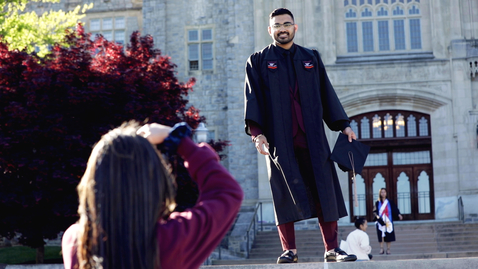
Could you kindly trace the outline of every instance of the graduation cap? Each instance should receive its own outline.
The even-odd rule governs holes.
[[[355,140],[351,142],[348,141],[348,136],[344,134],[340,133],[339,134],[330,159],[334,161],[338,164],[339,168],[345,172],[352,171],[352,181],[354,188],[354,206],[358,208],[358,203],[356,186],[355,173],[361,173],[365,163],[368,154],[370,150],[370,146],[361,143]]]
[[[370,150],[370,146],[364,144],[355,140],[351,142],[348,141],[348,136],[344,134],[340,133],[339,134],[330,159],[334,161],[338,164],[339,168],[345,172],[350,171],[360,174],[363,168],[368,154]]]

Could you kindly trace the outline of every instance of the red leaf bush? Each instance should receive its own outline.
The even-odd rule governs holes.
[[[10,51],[7,43],[0,43],[0,235],[10,238],[16,233],[21,233],[21,243],[33,247],[44,245],[44,238],[56,238],[58,233],[77,220],[77,200],[76,187],[85,169],[87,159],[95,142],[99,140],[100,136],[125,121],[157,122],[171,126],[178,122],[185,121],[193,128],[205,120],[196,108],[189,106],[185,98],[196,81],[192,78],[185,83],[180,83],[175,76],[175,65],[154,46],[152,36],[142,36],[137,32],[133,33],[127,47],[106,40],[101,36],[96,36],[93,41],[80,24],[75,31],[67,32],[66,39],[68,46],[55,45],[44,59],[22,51]],[[184,171],[178,173],[178,198],[179,210],[192,206],[198,197],[195,187]],[[222,150],[228,141],[212,142],[214,148]]]

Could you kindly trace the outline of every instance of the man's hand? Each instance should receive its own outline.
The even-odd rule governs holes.
[[[143,126],[137,130],[137,134],[146,138],[152,144],[161,144],[169,134],[170,130],[171,132],[171,127],[155,123],[151,123],[153,124],[147,124]]]
[[[269,143],[267,142],[267,138],[263,135],[259,135],[261,136],[257,136],[255,140],[255,146],[258,152],[263,155],[269,155]]]
[[[356,134],[354,132],[351,128],[352,127],[347,127],[341,132],[344,134],[348,136],[349,143],[350,142],[352,142],[352,139],[356,140],[357,138],[356,139]]]

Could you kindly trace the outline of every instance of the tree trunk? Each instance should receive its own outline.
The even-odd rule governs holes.
[[[36,264],[43,264],[44,262],[44,254],[45,248],[43,244],[42,246],[41,246],[37,248],[36,249]]]

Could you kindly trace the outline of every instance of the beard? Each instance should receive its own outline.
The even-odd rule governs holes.
[[[279,32],[274,35],[274,39],[277,43],[282,44],[287,44],[291,42],[294,39],[295,35],[295,29],[290,33],[287,31]],[[287,34],[287,36],[283,37],[279,37],[283,34]]]

